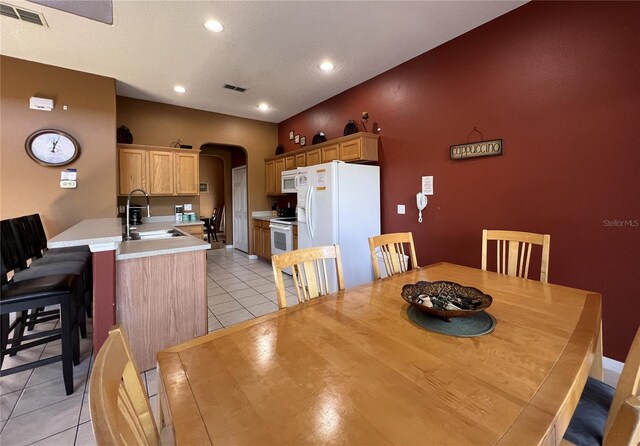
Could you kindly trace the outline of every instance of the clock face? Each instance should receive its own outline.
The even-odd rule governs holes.
[[[57,130],[46,129],[38,131],[29,136],[26,142],[26,150],[30,157],[40,164],[50,166],[60,166],[68,164],[74,161],[79,156],[79,146],[76,140],[70,135],[64,132]]]

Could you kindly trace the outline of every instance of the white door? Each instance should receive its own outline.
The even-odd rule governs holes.
[[[232,168],[232,204],[233,226],[233,248],[246,252],[248,252],[248,217],[247,194],[247,173],[246,166]]]

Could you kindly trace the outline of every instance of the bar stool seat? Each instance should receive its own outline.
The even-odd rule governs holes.
[[[52,363],[61,360],[66,394],[70,395],[73,391],[73,363],[79,355],[78,325],[74,323],[73,308],[76,301],[79,276],[75,275],[49,275],[19,282],[6,282],[6,273],[3,263],[2,268],[2,285],[0,297],[1,331],[0,365],[4,360],[5,355],[11,354],[49,342],[61,339],[61,355],[43,359],[5,369],[0,371],[0,376],[5,376]],[[59,305],[61,322],[57,328],[27,335],[20,334],[16,327],[29,323],[22,319],[30,309],[51,305]],[[10,324],[9,314],[16,312],[17,317],[13,324]],[[8,338],[13,329],[14,337]]]

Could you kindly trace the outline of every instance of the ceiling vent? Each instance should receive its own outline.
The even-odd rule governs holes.
[[[241,92],[241,93],[246,91],[246,88],[241,87],[225,83],[224,86],[225,89],[229,89],[229,90]]]
[[[15,7],[11,5],[4,3],[0,3],[0,15],[12,18],[31,23],[42,26],[47,26],[46,22],[43,16],[39,13]]]

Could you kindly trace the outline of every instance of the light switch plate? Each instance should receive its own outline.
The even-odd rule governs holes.
[[[120,205],[119,207],[118,205],[118,211],[120,214],[124,214],[126,211],[125,207],[124,205]]]
[[[399,205],[401,204],[397,205],[397,213],[400,214],[405,214],[405,205]]]
[[[192,211],[192,204],[184,204],[184,210],[187,211]]]

